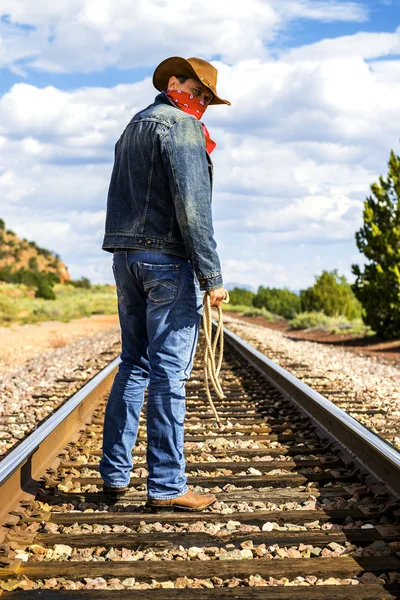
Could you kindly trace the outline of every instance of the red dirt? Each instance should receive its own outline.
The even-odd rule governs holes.
[[[270,323],[262,317],[253,317],[243,316],[230,312],[229,314],[241,320],[267,328],[280,331],[288,338],[304,341],[310,341],[323,344],[340,347],[347,350],[361,354],[383,358],[389,361],[400,362],[400,340],[384,341],[377,336],[359,336],[347,333],[339,334],[332,334],[328,332],[312,330],[314,331],[301,330],[299,331],[289,330],[288,322],[284,320]]]

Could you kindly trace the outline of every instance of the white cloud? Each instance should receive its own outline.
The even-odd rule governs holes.
[[[53,72],[66,72],[100,70],[108,66],[124,68],[154,64],[168,55],[198,55],[199,49],[205,58],[219,55],[229,62],[235,62],[241,58],[266,57],[265,43],[274,39],[280,29],[289,21],[296,19],[310,19],[322,21],[364,21],[367,17],[367,10],[354,2],[313,0],[248,0],[244,2],[205,0],[200,3],[192,1],[179,3],[175,0],[135,0],[134,4],[129,0],[62,0],[56,3],[43,0],[28,2],[24,0],[0,0],[0,14],[8,15],[6,22],[0,23],[0,65],[9,66],[18,71],[29,68]]]
[[[293,49],[285,53],[286,60],[295,62],[309,60],[314,61],[317,59],[319,61],[326,59],[349,59],[357,57],[368,59],[396,54],[400,53],[400,27],[393,33],[360,32],[352,35],[338,37],[331,39],[326,39],[307,45]]]
[[[215,163],[215,189],[213,209],[225,281],[241,281],[256,286],[264,281],[264,274],[276,285],[286,284],[295,289],[311,283],[314,275],[327,264],[322,249],[330,244],[335,246],[331,261],[345,264],[346,257],[338,258],[336,249],[354,242],[354,233],[360,224],[363,200],[379,174],[385,172],[390,149],[398,150],[398,135],[393,125],[397,120],[400,92],[397,85],[400,61],[366,62],[360,45],[358,55],[339,58],[313,52],[284,54],[280,59],[262,58],[244,60],[230,65],[217,61],[220,80],[233,107],[211,107],[204,118],[218,147],[212,158]],[[13,230],[60,253],[70,266],[73,276],[87,275],[96,280],[110,280],[109,256],[101,252],[106,195],[112,164],[114,144],[133,113],[151,102],[155,94],[149,78],[139,83],[111,88],[85,88],[69,91],[18,84],[0,99],[0,180],[1,216]],[[292,258],[284,253],[284,247],[305,255],[292,272]],[[313,262],[316,246],[324,257],[319,263]]]

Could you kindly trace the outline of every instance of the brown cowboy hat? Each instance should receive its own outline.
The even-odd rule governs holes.
[[[181,75],[200,80],[213,94],[213,98],[209,105],[224,104],[231,105],[230,102],[219,97],[216,90],[217,78],[217,69],[207,61],[194,57],[187,59],[180,57],[170,57],[161,62],[154,71],[153,78],[153,83],[156,89],[163,92],[167,87],[170,77]]]

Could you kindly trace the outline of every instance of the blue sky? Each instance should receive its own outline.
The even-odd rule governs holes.
[[[18,233],[61,254],[75,279],[83,275],[100,282],[112,281],[110,256],[101,251],[106,198],[115,142],[133,113],[150,103],[156,94],[150,80],[155,66],[168,55],[199,56],[212,61],[218,69],[220,94],[232,100],[232,107],[211,107],[203,118],[218,146],[212,156],[216,174],[213,207],[216,233],[225,282],[240,281],[249,285],[284,285],[294,289],[305,288],[322,269],[337,269],[351,278],[351,263],[360,261],[353,234],[361,225],[363,202],[371,184],[385,170],[391,147],[399,152],[396,124],[400,99],[400,0],[353,2],[329,0],[252,0],[236,5],[227,0],[180,4],[174,0],[136,0],[134,5],[127,0],[61,0],[56,6],[44,1],[0,0],[0,216]]]

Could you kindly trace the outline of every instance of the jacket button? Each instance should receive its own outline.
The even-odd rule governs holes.
[[[143,242],[143,240],[142,239],[138,239],[137,242],[138,244],[142,244]]]
[[[207,282],[206,280],[202,280],[201,282],[204,286]]]
[[[146,239],[146,244],[149,245],[153,242],[152,241],[148,239],[147,241]]]

